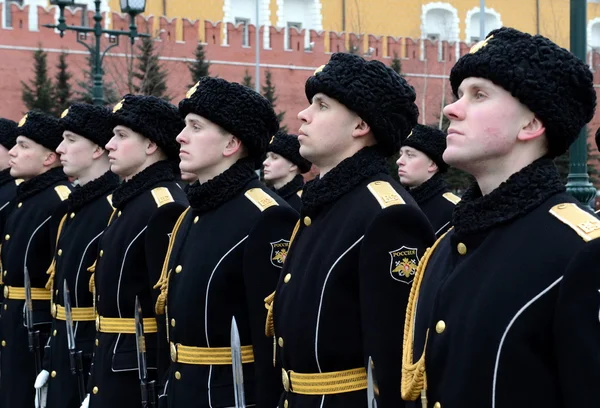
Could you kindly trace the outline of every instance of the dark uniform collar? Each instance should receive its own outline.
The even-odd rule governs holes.
[[[42,174],[20,184],[17,189],[16,200],[21,202],[32,196],[61,181],[67,180],[67,177],[63,171],[62,167],[57,167],[49,170]]]
[[[304,184],[304,180],[302,176],[298,174],[289,182],[283,186],[279,189],[272,188],[280,197],[286,200],[293,195],[303,188]]]
[[[302,196],[302,205],[303,213],[314,215],[320,211],[323,207],[338,200],[342,196],[351,191],[363,181],[379,173],[387,173],[387,168],[386,161],[384,156],[377,147],[365,147],[352,156],[344,160],[335,167],[324,176],[311,181],[305,185]]]
[[[175,180],[173,168],[173,163],[169,161],[164,160],[153,164],[143,170],[139,173],[132,177],[129,181],[121,183],[115,190],[113,194],[113,206],[116,208],[123,208],[128,202],[157,184],[164,181],[171,181]]]
[[[565,191],[565,187],[552,160],[548,158],[540,158],[513,175],[490,193],[483,196],[477,183],[472,184],[455,208],[453,214],[453,223],[457,236],[461,236],[483,232],[497,226],[527,214],[539,206],[552,196]]]
[[[10,168],[7,168],[7,169],[0,171],[0,186],[2,186],[8,183],[9,182],[14,180],[14,179],[10,174]]]
[[[410,193],[415,200],[419,205],[440,194],[449,191],[448,185],[445,181],[441,173],[435,173],[431,178],[420,185],[416,187],[409,190]]]
[[[195,211],[206,212],[212,210],[229,201],[243,190],[248,182],[257,178],[254,168],[254,159],[245,158],[237,161],[233,166],[214,178],[204,183],[196,182],[189,186],[187,194],[191,206]]]
[[[89,203],[115,189],[119,184],[119,177],[110,171],[108,171],[100,177],[89,182],[82,186],[76,186],[72,191],[67,201],[68,211],[77,211]]]

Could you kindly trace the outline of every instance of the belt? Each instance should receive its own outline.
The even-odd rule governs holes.
[[[100,316],[96,316],[96,330],[103,333],[126,334],[136,334],[135,325],[135,318],[109,318]],[[156,333],[158,330],[156,320],[153,316],[152,318],[143,318],[144,333]]]
[[[5,286],[4,289],[4,295],[5,299],[20,300],[26,300],[25,293],[25,288],[21,287]],[[35,288],[31,287],[31,296],[32,300],[51,300],[51,291],[44,288]]]
[[[305,395],[324,395],[344,393],[367,389],[367,374],[365,368],[360,368],[341,371],[324,373],[304,374],[288,371],[282,368],[282,382],[285,391]]]
[[[95,321],[96,317],[95,312],[93,307],[76,307],[71,309],[72,317],[72,321]],[[55,304],[53,310],[54,314],[52,315],[58,320],[66,321],[65,307]]]
[[[202,347],[185,346],[181,344],[176,344],[171,341],[170,348],[171,358],[173,362],[198,365],[232,365],[232,352],[230,347],[212,347],[208,348]],[[241,346],[242,363],[250,363],[254,362],[253,346]]]

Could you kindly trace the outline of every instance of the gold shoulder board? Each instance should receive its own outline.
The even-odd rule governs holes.
[[[449,201],[456,205],[457,203],[461,201],[461,198],[450,192],[448,192],[443,194],[443,197]]]
[[[169,203],[174,202],[174,200],[169,190],[165,187],[157,187],[152,190],[151,193],[157,205],[157,207],[161,207],[161,206]]]
[[[551,214],[570,227],[581,237],[587,242],[600,237],[600,220],[589,213],[580,208],[575,203],[564,203],[553,206],[549,212]]]
[[[266,193],[266,192],[259,188],[254,188],[246,191],[245,196],[255,205],[259,208],[261,212],[272,206],[278,205],[276,201]]]
[[[59,185],[54,188],[56,192],[61,200],[62,201],[66,200],[69,196],[71,192],[71,191],[68,187],[63,185]]]
[[[382,208],[386,208],[395,205],[405,204],[405,202],[397,192],[393,188],[390,183],[383,181],[377,181],[369,183],[368,187],[369,190],[377,200]]]
[[[299,190],[297,193],[298,198],[299,197],[302,197],[303,190]]]
[[[24,180],[22,179],[16,179],[15,182],[15,183],[18,187],[21,183],[23,183]]]
[[[112,208],[114,209],[114,207],[112,201],[112,194],[111,194],[106,197],[106,198]]]

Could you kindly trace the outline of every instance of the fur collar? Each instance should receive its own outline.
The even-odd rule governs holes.
[[[62,167],[57,167],[49,170],[42,174],[20,184],[17,189],[16,201],[21,202],[34,195],[59,182],[67,180],[67,177],[63,171]]]
[[[2,186],[8,183],[9,182],[14,180],[14,179],[10,174],[10,168],[7,168],[7,169],[0,171],[0,186]]]
[[[119,177],[110,171],[109,171],[98,178],[93,180],[82,186],[76,186],[71,193],[67,201],[68,212],[77,211],[89,203],[117,188],[119,184]]]
[[[172,164],[168,161],[164,160],[153,164],[131,178],[129,181],[121,183],[113,192],[113,206],[116,208],[123,208],[128,202],[157,184],[164,181],[174,181],[175,177]]]
[[[302,176],[298,174],[289,182],[283,186],[279,189],[271,189],[278,194],[282,198],[285,200],[294,195],[304,187],[304,180]]]
[[[483,197],[477,183],[472,184],[455,208],[453,214],[453,223],[457,236],[480,233],[528,214],[552,196],[565,191],[565,187],[552,160],[548,158],[540,158],[511,176],[497,188]]]
[[[434,197],[441,194],[441,193],[449,191],[449,188],[443,177],[441,173],[435,173],[430,179],[426,181],[422,184],[409,190],[410,193],[417,203],[417,204],[421,205],[429,200]]]
[[[302,212],[311,215],[316,215],[323,207],[336,201],[341,197],[351,191],[357,186],[365,180],[377,174],[382,173],[387,174],[387,167],[386,160],[384,156],[377,147],[365,147],[352,156],[342,161],[322,178],[315,179],[307,183],[304,188],[302,198]]]
[[[214,178],[202,184],[197,181],[190,185],[187,194],[191,206],[195,211],[206,212],[212,210],[231,200],[243,190],[249,181],[257,179],[257,176],[254,170],[254,159],[245,158],[239,160],[233,166]]]

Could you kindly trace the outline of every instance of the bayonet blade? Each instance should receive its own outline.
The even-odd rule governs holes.
[[[65,278],[63,285],[63,296],[65,312],[65,321],[67,333],[68,347],[69,351],[75,351],[76,346],[75,342],[74,329],[72,315],[72,311],[70,297],[70,293],[66,279]]]
[[[246,404],[245,405],[244,383],[243,376],[242,357],[240,337],[235,317],[232,318],[231,333],[232,366],[234,386],[235,404],[235,408],[245,408]]]
[[[145,342],[143,320],[143,316],[141,306],[138,298],[136,295],[135,304],[135,318],[136,340],[139,379],[144,383],[147,381],[146,352],[145,347]]]
[[[377,408],[377,403],[376,396],[378,396],[378,389],[376,380],[375,375],[375,368],[374,363],[371,357],[369,357],[367,371],[367,388],[368,408]]]
[[[26,297],[25,304],[25,320],[26,326],[29,332],[33,332],[33,319],[32,315],[33,307],[32,303],[31,286],[30,278],[27,266],[25,266],[24,271],[24,277],[25,299]]]

